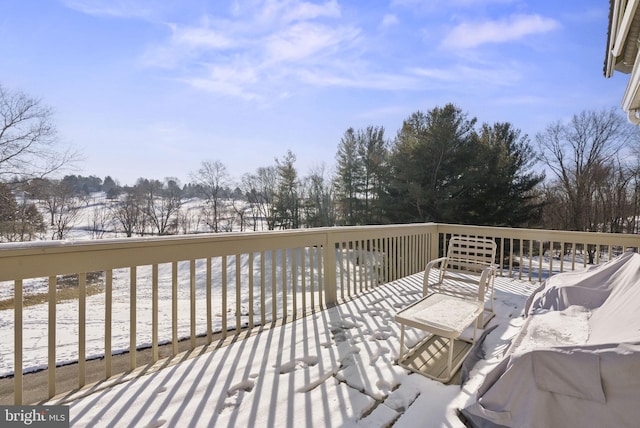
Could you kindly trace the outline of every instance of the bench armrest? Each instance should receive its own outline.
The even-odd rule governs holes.
[[[428,262],[425,268],[423,280],[423,296],[426,296],[428,292],[429,280],[430,270],[437,266],[439,269],[445,261],[446,263],[447,257],[439,257],[441,258],[434,259]]]
[[[480,276],[478,294],[478,298],[480,301],[484,301],[485,293],[487,286],[492,285],[492,280],[495,275],[496,269],[496,265],[491,265],[493,266],[488,266],[483,269]]]

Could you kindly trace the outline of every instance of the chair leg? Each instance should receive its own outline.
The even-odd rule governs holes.
[[[449,350],[447,368],[447,377],[449,377],[452,375],[451,370],[452,372],[453,360],[453,350],[455,339],[451,338],[449,338]]]
[[[401,329],[400,346],[398,356],[398,363],[400,363],[402,359],[403,355],[404,345],[404,335],[405,333],[404,324],[401,324]]]

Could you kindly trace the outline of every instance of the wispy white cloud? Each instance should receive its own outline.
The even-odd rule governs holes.
[[[164,69],[169,77],[187,84],[196,89],[246,100],[266,102],[293,96],[304,87],[329,87],[386,90],[428,90],[440,85],[455,87],[469,82],[495,85],[499,87],[512,84],[520,78],[520,71],[515,66],[493,63],[482,63],[467,57],[467,64],[459,64],[457,57],[440,60],[442,67],[431,67],[418,55],[413,58],[401,58],[402,65],[380,62],[381,58],[369,55],[377,49],[373,42],[379,34],[375,31],[399,24],[399,15],[381,11],[371,29],[363,27],[355,19],[346,17],[337,1],[333,0],[317,3],[301,0],[246,0],[232,3],[228,8],[198,18],[160,22],[168,28],[164,39],[148,47],[141,57],[142,66]],[[442,44],[447,47],[472,47],[485,43],[512,40],[537,32],[548,31],[556,25],[555,21],[535,15],[519,15],[505,20],[460,24],[451,31]],[[65,0],[88,12],[116,14],[119,9],[127,9],[127,0],[110,3],[93,0]],[[461,4],[501,0],[450,0]],[[104,9],[110,4],[114,6],[113,10]]]
[[[506,19],[496,20],[489,20],[478,22],[464,22],[454,27],[446,36],[443,40],[441,46],[445,48],[473,48],[488,43],[501,43],[519,40],[523,38],[534,34],[545,33],[559,28],[560,24],[554,19],[541,16],[536,14],[530,15],[513,15]]]
[[[392,0],[390,4],[391,7],[407,7],[415,9],[428,10],[441,9],[444,7],[451,7],[462,8],[475,7],[483,5],[498,4],[507,4],[516,2],[520,0],[426,0]]]
[[[397,16],[393,14],[385,14],[382,19],[381,25],[379,25],[383,28],[386,28],[391,27],[398,24],[399,20]]]
[[[281,6],[284,10],[283,15],[285,22],[290,22],[313,19],[321,17],[330,17],[335,18],[340,17],[341,13],[340,7],[336,0],[332,0],[322,4],[317,4],[306,2],[299,3],[295,2],[284,2]]]
[[[321,18],[335,18],[341,16],[341,10],[340,6],[336,0],[332,0],[321,3],[315,3],[297,0],[242,0],[244,1],[234,1],[229,11],[233,17],[244,19],[248,16],[252,16],[254,23],[260,26],[278,24],[286,24],[299,21],[311,20]]]
[[[494,99],[495,104],[510,105],[522,106],[541,105],[553,105],[557,103],[557,99],[553,98],[536,95],[528,95],[524,94],[524,95],[511,96],[507,97],[501,97]]]
[[[310,83],[304,78],[306,71],[321,69],[330,74],[339,74],[343,64],[352,60],[360,41],[360,28],[340,20],[341,11],[337,2],[333,0],[320,4],[296,0],[254,2],[249,9],[246,3],[233,4],[228,17],[206,17],[190,25],[169,23],[171,34],[164,42],[150,48],[143,57],[143,65],[177,70],[181,79],[197,88],[226,95],[248,99],[280,97],[290,92],[289,87],[301,83]]]
[[[447,67],[437,67],[432,68],[422,67],[415,67],[410,69],[409,72],[416,76],[437,82],[439,85],[446,84],[452,84],[461,88],[467,89],[475,86],[481,85],[493,87],[502,87],[513,86],[522,80],[523,73],[519,64],[508,62],[503,64],[487,64],[477,63],[469,65],[465,64],[457,64]]]
[[[110,16],[124,18],[139,18],[148,19],[155,15],[158,6],[155,1],[147,0],[63,0],[64,4],[70,8],[86,14],[100,16]]]
[[[299,70],[299,75],[302,81],[315,86],[355,88],[386,90],[399,90],[420,89],[420,81],[421,79],[406,73],[396,73],[374,72],[364,70],[348,72],[335,73],[331,70],[315,69],[306,69],[304,70]]]
[[[257,74],[247,69],[238,69],[234,67],[215,66],[210,69],[209,73],[201,76],[194,76],[186,77],[181,80],[195,88],[230,96],[241,98],[247,100],[255,100],[260,99],[260,95],[250,88],[257,82]]]
[[[332,28],[327,26],[309,22],[304,22],[292,25],[265,38],[264,43],[265,62],[274,63],[306,60],[310,59],[316,62],[314,58],[331,56],[335,53],[346,50],[345,44],[354,43],[357,39],[359,32],[355,27],[344,27]]]
[[[170,24],[173,34],[173,38],[172,43],[182,46],[200,49],[223,49],[232,47],[236,44],[232,39],[218,31],[203,27],[186,27],[178,26],[174,24]]]

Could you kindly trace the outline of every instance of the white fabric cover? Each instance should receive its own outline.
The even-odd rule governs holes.
[[[479,427],[533,427],[640,426],[640,255],[628,252],[606,263],[578,273],[562,273],[549,278],[530,296],[525,307],[526,321],[501,363],[489,373],[478,391],[476,402],[461,411],[471,425]]]

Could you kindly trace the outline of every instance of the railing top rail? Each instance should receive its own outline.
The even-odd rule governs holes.
[[[124,238],[84,241],[55,241],[0,244],[0,281],[69,274],[177,261],[291,248],[330,245],[341,242],[404,236],[422,233],[449,233],[540,241],[549,241],[584,244],[617,245],[628,247],[640,247],[640,235],[549,230],[427,223],[414,224],[332,227],[276,231],[226,233],[133,238]]]
[[[435,223],[418,223],[414,224],[379,225],[323,227],[317,228],[284,230],[208,233],[185,235],[154,236],[71,241],[63,240],[0,243],[0,258],[9,251],[13,252],[22,250],[26,252],[39,251],[46,251],[52,249],[75,251],[79,248],[86,248],[96,246],[103,248],[111,246],[128,248],[133,247],[159,246],[208,241],[215,242],[222,241],[249,240],[262,239],[269,240],[275,237],[295,237],[304,236],[308,238],[315,236],[324,236],[328,233],[335,234],[359,234],[368,235],[372,232],[393,231],[390,235],[395,234],[400,229],[413,230],[423,230],[425,226],[435,227]]]
[[[632,234],[609,233],[597,232],[572,231],[541,229],[500,227],[447,224],[438,224],[437,229],[439,233],[467,234],[472,235],[500,237],[522,239],[529,239],[539,241],[552,241],[557,242],[564,241],[569,242],[597,244],[601,243],[608,244],[614,241],[618,242],[622,245],[633,246],[640,246],[640,235]]]
[[[237,232],[209,234],[123,238],[83,241],[47,241],[0,244],[0,281],[105,270],[119,268],[227,255],[240,254],[289,248],[320,246],[348,240],[394,236],[413,233],[424,232],[429,228],[435,228],[434,224],[411,224],[407,225],[396,225],[356,227],[332,227],[276,231],[250,232]]]

